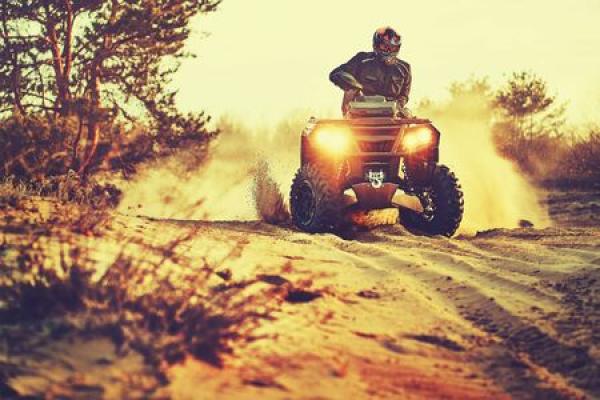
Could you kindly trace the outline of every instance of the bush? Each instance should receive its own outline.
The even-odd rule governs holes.
[[[17,114],[7,119],[0,121],[0,176],[13,176],[20,180],[29,180],[46,176],[59,175],[67,172],[73,161],[72,147],[78,131],[76,119],[61,119],[53,121],[38,117],[24,117]]]
[[[49,177],[65,176],[70,170],[77,170],[79,161],[77,152],[82,150],[84,140],[77,140],[81,129],[79,121],[76,117],[49,119],[39,116],[28,116],[14,115],[0,121],[0,178],[6,179],[11,176],[15,181],[37,184]],[[155,159],[167,157],[187,148],[190,154],[186,158],[190,168],[195,168],[204,162],[211,140],[216,136],[217,132],[206,131],[200,124],[191,122],[184,129],[166,129],[156,132],[144,124],[136,122],[131,125],[117,122],[107,123],[102,126],[100,139],[97,150],[86,171],[87,174],[105,170],[122,172],[128,175],[134,173],[138,164]]]
[[[546,179],[560,173],[564,159],[569,150],[568,144],[564,138],[559,136],[542,134],[532,138],[521,138],[505,133],[512,128],[504,124],[496,124],[494,127],[494,143],[501,156],[515,163],[523,173],[534,179]]]
[[[38,196],[44,196],[54,198],[62,202],[70,202],[88,205],[96,209],[100,209],[115,208],[119,204],[122,197],[122,191],[112,184],[101,184],[97,182],[92,178],[83,179],[71,170],[68,174],[49,177],[44,177],[39,180],[24,181],[20,180],[16,180],[12,177],[0,179],[0,208],[3,204],[16,205],[20,199],[25,197]]]
[[[569,148],[564,161],[564,173],[569,177],[593,181],[600,184],[600,130],[593,130],[587,138],[578,140]]]
[[[101,184],[90,178],[83,179],[72,171],[64,175],[53,177],[47,177],[33,185],[38,188],[41,195],[50,196],[54,196],[62,201],[69,201],[92,206],[96,209],[113,208],[118,205],[122,197],[122,191],[112,184]]]
[[[523,173],[546,186],[558,186],[566,188],[573,187],[588,187],[600,184],[600,132],[596,129],[584,137],[572,141],[563,136],[552,136],[544,135],[524,141],[513,141],[507,140],[507,135],[495,135],[495,145],[502,156],[514,162]]]

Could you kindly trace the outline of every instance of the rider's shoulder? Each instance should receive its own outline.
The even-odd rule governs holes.
[[[411,68],[409,63],[403,60],[397,58],[395,64],[397,68],[403,71],[411,73],[410,72]]]
[[[398,57],[397,60],[398,64],[404,67],[409,68],[410,68],[410,64],[407,61],[399,59]]]
[[[369,61],[375,59],[375,53],[373,52],[366,52],[363,51],[359,52],[352,58],[357,61],[364,62]]]

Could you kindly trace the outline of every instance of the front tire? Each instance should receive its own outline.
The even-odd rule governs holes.
[[[290,198],[290,206],[293,223],[301,230],[311,233],[335,231],[339,223],[342,200],[342,194],[335,171],[308,163],[299,169],[292,183]]]
[[[423,214],[407,209],[400,209],[400,223],[404,225],[407,229],[421,232],[427,235],[440,235],[450,237],[456,232],[462,220],[464,209],[464,204],[463,193],[459,182],[454,173],[450,171],[448,167],[440,165],[435,168],[432,176],[430,197],[432,201],[434,210],[433,214],[430,218],[426,218]]]

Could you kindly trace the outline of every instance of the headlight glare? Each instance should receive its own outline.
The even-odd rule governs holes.
[[[406,150],[411,152],[428,146],[432,143],[433,139],[433,133],[429,128],[423,127],[407,132],[403,139],[403,145]]]
[[[349,131],[345,129],[327,127],[314,131],[316,145],[317,144],[321,149],[334,154],[341,154],[347,152],[351,145],[351,136]]]

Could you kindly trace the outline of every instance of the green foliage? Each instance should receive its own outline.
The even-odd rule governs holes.
[[[46,175],[55,175],[67,173],[73,156],[71,146],[77,134],[77,123],[72,119],[47,120],[39,117],[16,115],[0,122],[0,176],[14,176],[20,179],[33,179]]]
[[[39,191],[41,195],[52,196],[63,202],[71,202],[88,205],[97,210],[117,207],[122,197],[122,192],[115,186],[111,184],[101,184],[92,178],[82,178],[71,170],[67,174],[54,177],[45,177],[33,184]]]
[[[196,14],[215,11],[220,0],[151,0],[140,2],[112,0],[5,0],[0,6],[0,39],[3,45],[0,54],[0,69],[3,78],[0,82],[0,92],[4,97],[6,105],[14,106],[16,101],[22,103],[24,112],[36,107],[67,115],[78,102],[89,100],[93,107],[98,99],[106,106],[123,111],[132,98],[147,104],[150,113],[172,105],[172,94],[165,89],[171,76],[178,68],[178,60],[190,55],[184,52],[184,44],[190,33],[189,22]]]
[[[564,171],[562,175],[569,177],[576,177],[580,179],[592,180],[599,184],[600,182],[600,128],[592,128],[587,137],[576,140],[572,145],[564,160]]]
[[[500,112],[500,121],[509,128],[508,133],[512,134],[510,140],[519,142],[533,141],[536,137],[558,135],[565,122],[564,117],[565,105],[556,104],[555,97],[549,94],[546,82],[536,75],[527,71],[513,74],[504,87],[498,90],[495,95],[495,105]]]
[[[190,22],[196,14],[214,11],[221,0],[158,0],[136,1],[108,0],[5,0],[0,5],[0,114],[38,115],[42,112],[52,118],[78,118],[86,128],[85,138],[86,149],[77,166],[83,172],[92,161],[100,139],[102,124],[109,124],[116,118],[133,119],[147,116],[153,128],[158,130],[163,137],[173,137],[205,134],[208,118],[203,114],[182,115],[175,106],[175,92],[168,89],[172,75],[178,70],[180,60],[190,55],[184,51],[184,44],[190,34]],[[79,140],[71,143],[77,146]]]
[[[433,102],[424,99],[418,106],[419,113],[427,115],[435,120],[446,117],[450,114],[451,118],[478,119],[493,121],[492,131],[494,143],[499,153],[505,158],[515,163],[523,173],[537,181],[551,183],[555,181],[576,183],[600,182],[600,129],[594,127],[588,134],[584,134],[578,139],[573,139],[574,133],[566,127],[564,119],[565,106],[556,104],[555,98],[549,95],[546,83],[534,74],[521,72],[513,74],[506,84],[499,89],[493,88],[485,78],[471,78],[465,81],[453,83],[450,88],[451,99],[448,107],[441,109]]]
[[[504,88],[500,89],[497,93],[496,98],[497,105],[505,111],[508,116],[515,118],[521,118],[537,114],[546,110],[554,103],[555,98],[548,95],[546,82],[534,74],[527,72],[514,72]]]
[[[57,200],[63,203],[71,203],[90,206],[97,210],[104,210],[117,207],[122,197],[122,192],[115,186],[111,184],[101,184],[93,179],[82,178],[70,170],[68,174],[50,177],[43,177],[38,180],[26,181],[17,179],[13,176],[0,179],[0,210],[7,205],[17,207],[21,201],[31,197],[40,196]]]
[[[554,97],[549,94],[546,82],[535,74],[527,72],[519,72],[513,74],[505,85],[494,94],[494,105],[498,113],[494,128],[494,136],[498,149],[503,156],[516,162],[522,170],[532,176],[539,177],[552,173],[556,164],[563,156],[562,151],[566,149],[565,143],[561,138],[564,128],[565,121],[564,117],[565,105],[557,105]]]

